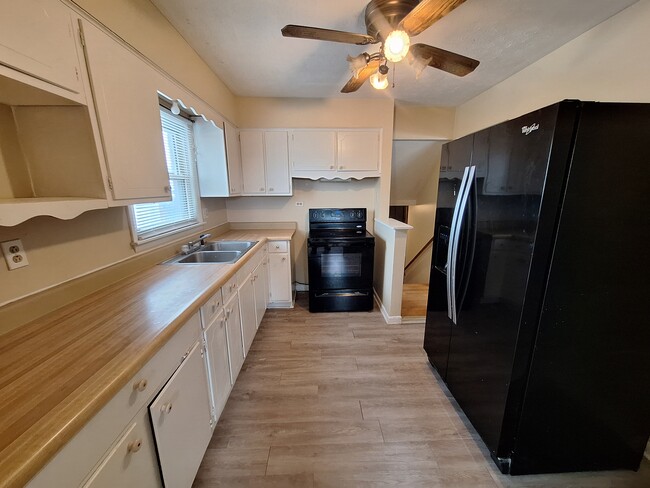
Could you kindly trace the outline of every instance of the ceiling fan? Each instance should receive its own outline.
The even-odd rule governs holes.
[[[464,76],[472,72],[479,65],[479,61],[429,45],[418,43],[411,45],[410,38],[422,32],[466,0],[371,0],[365,8],[365,21],[367,34],[363,34],[290,24],[281,29],[282,36],[289,37],[330,41],[350,44],[363,45],[382,43],[380,51],[372,54],[364,53],[354,57],[347,56],[354,75],[340,91],[347,94],[358,90],[368,78],[374,88],[383,89],[388,86],[388,61],[398,62],[407,57],[415,67],[417,76],[427,65],[458,76]]]

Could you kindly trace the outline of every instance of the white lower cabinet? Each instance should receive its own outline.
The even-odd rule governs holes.
[[[239,301],[237,293],[230,297],[228,301],[224,306],[224,311],[225,315],[230,371],[231,384],[234,384],[244,362],[244,352],[242,336]]]
[[[269,285],[269,308],[279,308],[292,307],[292,282],[290,244],[288,241],[271,241],[269,244],[268,268],[269,277],[268,281]]]
[[[197,342],[181,365],[149,407],[151,418],[165,488],[177,488],[190,487],[195,477],[212,435],[208,394],[208,386],[201,343]]]
[[[244,354],[247,355],[255,336],[257,330],[255,293],[252,274],[248,274],[245,278],[239,285],[239,302],[241,313],[241,322],[244,350]]]
[[[141,410],[116,444],[110,451],[90,478],[83,486],[87,488],[114,488],[118,486],[124,488],[156,487],[161,485],[155,447],[149,420],[148,410],[146,407]]]
[[[214,411],[213,412],[213,427],[214,427],[225,405],[232,387],[230,372],[227,337],[226,332],[226,322],[224,312],[222,309],[205,330],[206,352],[207,365],[210,383]]]

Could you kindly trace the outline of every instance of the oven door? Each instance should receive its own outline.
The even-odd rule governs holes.
[[[310,239],[308,260],[309,284],[311,290],[348,290],[372,288],[374,259],[374,239]]]

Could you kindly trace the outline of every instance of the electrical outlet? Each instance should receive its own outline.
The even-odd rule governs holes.
[[[301,201],[297,201],[296,203],[295,201],[295,205],[298,207],[301,207],[305,204]]]
[[[24,267],[29,265],[23,245],[20,239],[0,243],[9,271],[19,268]]]

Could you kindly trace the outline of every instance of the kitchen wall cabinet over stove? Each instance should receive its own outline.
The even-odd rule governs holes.
[[[326,179],[340,178],[341,179],[373,177],[380,177],[381,129],[296,129],[290,131],[290,144],[291,174],[293,178]]]
[[[243,195],[282,195],[286,196],[292,194],[292,187],[289,169],[288,132],[283,130],[247,130],[240,130],[240,141],[243,184]]]

